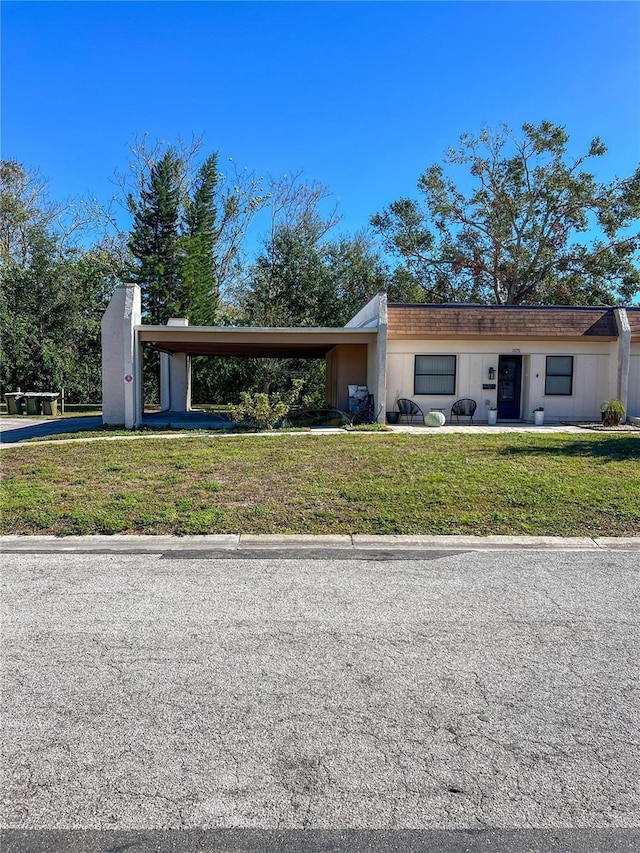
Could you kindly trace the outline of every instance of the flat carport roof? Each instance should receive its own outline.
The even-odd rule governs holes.
[[[179,326],[175,325],[163,326],[138,325],[136,329],[139,340],[167,353],[182,353],[197,355],[290,358],[323,358],[334,346],[342,344],[363,344],[376,343],[378,329],[364,328],[264,328]]]

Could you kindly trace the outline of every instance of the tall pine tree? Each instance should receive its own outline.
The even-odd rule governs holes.
[[[217,224],[216,219],[216,190],[222,177],[218,170],[218,156],[214,153],[208,157],[198,171],[192,196],[185,199],[184,224],[184,234],[182,242],[181,265],[182,282],[187,303],[187,315],[193,325],[214,325],[219,299],[219,285],[216,261]]]
[[[146,321],[157,324],[165,324],[169,318],[186,314],[185,294],[180,267],[180,178],[183,165],[173,149],[169,149],[150,169],[148,181],[142,186],[139,201],[129,194],[128,205],[133,215],[133,227],[129,240],[129,248],[134,260],[130,270],[132,280],[140,284],[142,291],[142,306]]]

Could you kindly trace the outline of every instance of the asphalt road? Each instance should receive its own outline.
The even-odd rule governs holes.
[[[4,727],[1,789],[4,850],[355,850],[628,851],[640,849],[640,657],[638,552],[515,551],[452,553],[418,550],[401,559],[353,559],[209,558],[205,555],[4,554],[2,640]]]

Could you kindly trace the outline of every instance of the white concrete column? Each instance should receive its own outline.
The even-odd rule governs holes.
[[[160,352],[160,376],[159,380],[160,384],[160,408],[162,412],[170,410],[170,360],[171,356],[168,353]]]
[[[614,314],[618,331],[617,354],[617,397],[621,402],[626,414],[627,413],[629,392],[629,379],[631,348],[631,330],[627,314],[625,308],[613,308]]]
[[[171,356],[169,365],[170,403],[169,410],[175,412],[181,412],[190,411],[191,407],[191,370],[190,357],[184,353],[176,353]]]
[[[102,336],[102,358],[103,424],[124,424],[127,429],[133,428],[136,422],[136,401],[140,391],[138,387],[140,383],[138,360],[138,347],[135,327],[141,323],[141,288],[133,283],[117,286],[103,316],[101,324]]]
[[[178,412],[191,411],[191,358],[184,353],[175,353],[170,355],[166,353],[160,353],[160,403],[162,411],[173,411]],[[188,318],[172,318],[168,320],[167,326],[188,326]]]
[[[142,343],[139,339],[139,335],[136,331],[136,347],[135,370],[135,421],[134,426],[139,429],[142,425],[144,410],[143,383],[143,347]]]
[[[377,359],[376,382],[374,390],[376,413],[378,422],[385,423],[386,416],[387,370],[387,337],[388,323],[387,300],[386,293],[379,293],[379,310],[377,334]]]

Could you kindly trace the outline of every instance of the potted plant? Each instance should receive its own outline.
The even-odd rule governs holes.
[[[539,406],[533,410],[534,420],[536,426],[542,426],[544,423],[544,406]]]
[[[493,406],[489,406],[487,414],[488,418],[488,425],[497,425],[497,407]]]
[[[625,411],[620,399],[614,398],[602,404],[600,408],[602,420],[602,424],[605,426],[612,427],[618,426],[625,417]]]
[[[395,399],[394,404],[392,410],[386,412],[386,419],[387,423],[393,425],[398,424],[400,415],[400,413],[397,409],[397,401],[401,391],[398,390],[395,395]]]

